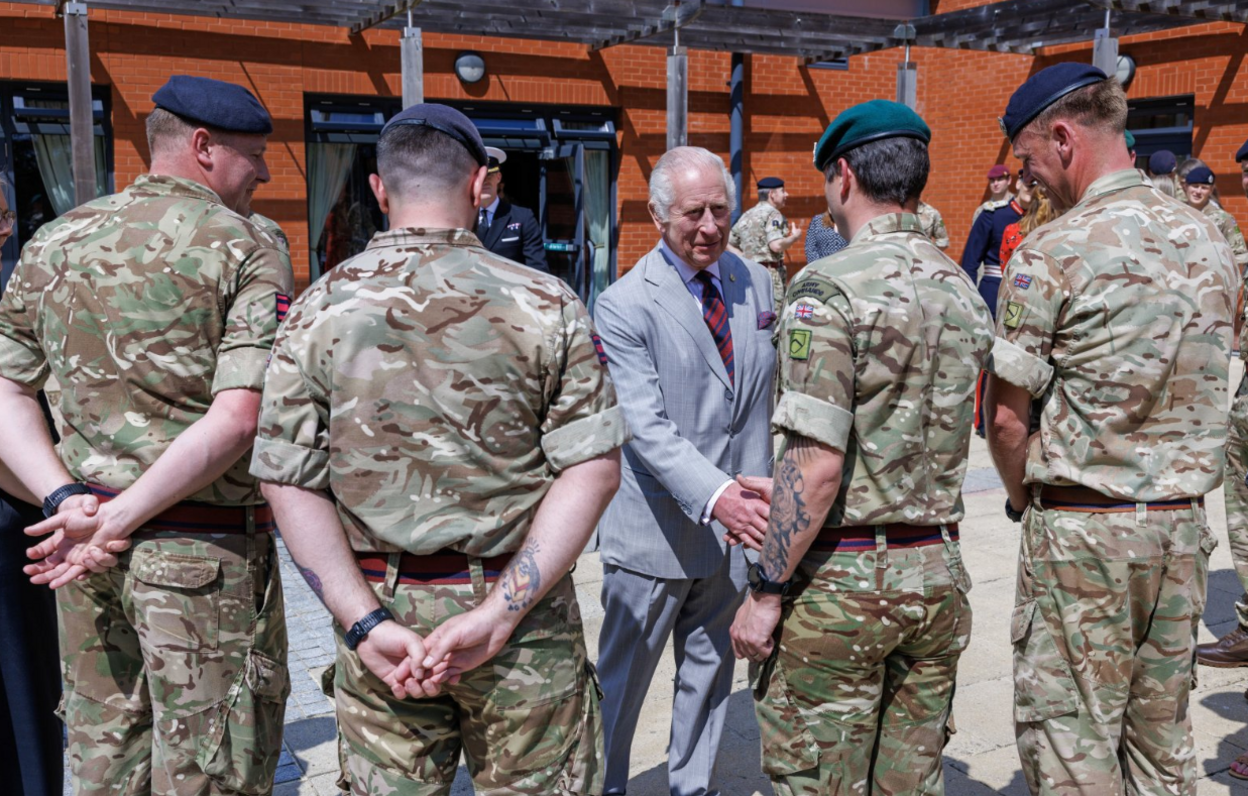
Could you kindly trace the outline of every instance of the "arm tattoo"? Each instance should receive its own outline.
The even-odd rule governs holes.
[[[324,603],[324,598],[322,582],[318,576],[313,570],[301,566],[296,563],[296,566],[304,579],[320,600]]]
[[[516,554],[508,565],[500,579],[500,584],[508,611],[519,611],[528,607],[541,588],[541,574],[535,556],[539,549],[539,545],[531,540]]]
[[[805,485],[801,465],[808,463],[817,449],[817,445],[807,437],[799,436],[792,438],[783,458],[775,481],[769,526],[762,554],[763,573],[770,579],[780,580],[789,566],[789,558],[794,537],[806,530],[811,521],[804,497]]]

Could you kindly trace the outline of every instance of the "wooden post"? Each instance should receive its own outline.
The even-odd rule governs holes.
[[[410,25],[404,29],[401,41],[402,103],[404,108],[424,102],[423,75],[423,49],[421,29]]]
[[[90,81],[90,52],[88,34],[87,6],[85,2],[67,2],[63,9],[67,63],[67,78],[69,94],[72,165],[76,204],[82,204],[97,198],[93,114]]]
[[[687,56],[685,47],[675,46],[670,49],[667,62],[667,150],[687,145]]]

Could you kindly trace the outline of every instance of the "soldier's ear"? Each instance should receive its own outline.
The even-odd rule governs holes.
[[[382,212],[388,215],[391,211],[388,193],[379,175],[375,173],[369,175],[369,184]]]

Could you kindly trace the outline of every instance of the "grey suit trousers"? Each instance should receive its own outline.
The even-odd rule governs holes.
[[[598,666],[604,697],[602,701],[606,757],[605,794],[624,794],[627,785],[632,743],[644,699],[669,636],[674,636],[673,648],[677,667],[668,760],[669,784],[671,796],[712,796],[711,781],[731,689],[734,660],[728,634],[746,582],[746,563],[739,547],[726,552],[720,568],[709,577],[690,579],[657,578],[609,564],[604,565],[602,596],[605,632],[600,636]]]

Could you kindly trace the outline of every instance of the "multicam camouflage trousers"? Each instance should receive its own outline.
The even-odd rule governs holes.
[[[498,796],[506,794],[600,794],[602,790],[602,729],[597,681],[587,654],[571,575],[559,581],[525,618],[497,656],[433,698],[396,700],[386,685],[364,667],[358,655],[346,649],[342,632],[338,630],[338,655],[334,685],[342,774],[338,786],[358,796],[438,796],[450,793],[462,749],[477,792]],[[395,582],[397,573],[392,566],[389,582],[372,584],[382,604],[401,622],[425,636],[439,624],[478,605],[490,588],[476,566],[471,584],[409,585]]]
[[[966,593],[971,588],[956,543],[947,538],[943,544],[907,549],[884,549],[881,536],[874,552],[806,553],[795,577],[796,597],[786,598],[776,652],[763,666],[755,690],[756,710],[762,737],[762,763],[779,796],[802,794],[873,796],[939,796],[944,793],[942,755],[948,736],[958,658],[969,642],[972,617]]]
[[[139,533],[118,566],[57,591],[64,684],[62,715],[68,727],[68,757],[76,796],[257,796],[270,793],[280,749],[286,696],[289,692],[285,617],[275,544],[272,533],[206,534]]]
[[[773,295],[777,317],[781,317],[785,306],[785,299],[787,271],[783,257],[779,262],[773,263],[769,262],[761,263],[768,271],[772,281]]]
[[[1033,502],[1024,519],[1016,602],[1011,628],[1014,654],[1016,736],[1024,775],[1033,794],[1129,794],[1183,796],[1196,793],[1197,772],[1188,703],[1193,677],[1196,632],[1204,608],[1208,555],[1217,544],[1206,525],[1203,508],[1105,513],[1044,510]]]
[[[1227,464],[1224,493],[1229,545],[1232,562],[1245,594],[1235,604],[1239,626],[1248,631],[1248,486],[1244,483],[1248,474],[1248,374],[1241,382],[1230,411],[1226,444],[1226,460]]]

